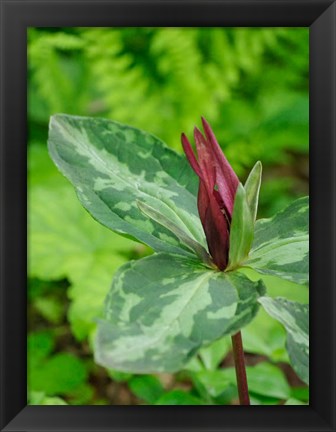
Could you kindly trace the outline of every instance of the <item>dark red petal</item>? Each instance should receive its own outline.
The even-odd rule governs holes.
[[[181,138],[183,148],[189,162],[191,166],[195,172],[199,177],[202,177],[202,173],[198,162],[194,154],[193,150],[189,141],[184,133],[182,133]]]
[[[207,187],[206,183],[201,180],[200,181],[198,196],[198,210],[205,234],[209,250],[214,262],[220,270],[224,270],[226,268],[228,260],[229,236],[229,226],[225,217],[221,211],[216,198]]]
[[[198,197],[198,201],[197,203],[198,207],[198,211],[203,227],[205,223],[205,219],[206,211],[209,205],[209,199],[206,186],[205,186],[204,182],[200,180],[199,184]]]
[[[206,211],[205,218],[204,229],[209,250],[214,262],[220,270],[224,270],[226,268],[228,261],[229,239],[229,234],[228,225],[226,220],[219,208],[216,199],[212,195],[209,201],[209,205]]]
[[[212,148],[212,152],[213,154],[216,167],[216,183],[218,187],[218,191],[222,198],[225,204],[225,206],[231,219],[233,208],[235,195],[239,182],[239,180],[226,158],[216,139],[216,138],[210,126],[202,116],[202,122],[204,130],[206,137]]]
[[[212,153],[212,148],[208,144],[201,132],[195,126],[194,131],[194,137],[196,145],[199,164],[201,169],[204,176],[204,179],[207,183],[207,187],[213,191],[215,184],[215,168],[214,159]]]

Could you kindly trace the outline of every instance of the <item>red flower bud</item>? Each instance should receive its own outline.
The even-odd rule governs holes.
[[[202,120],[205,136],[195,127],[194,136],[196,144],[197,154],[197,159],[192,148],[184,133],[181,138],[183,147],[189,162],[191,166],[199,178],[198,205],[198,210],[206,238],[209,250],[214,262],[220,270],[224,270],[228,262],[230,226],[235,196],[239,182],[238,178],[227,160],[220,147],[211,128],[203,117]]]

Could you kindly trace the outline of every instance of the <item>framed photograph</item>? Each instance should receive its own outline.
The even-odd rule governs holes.
[[[336,6],[334,0],[182,1],[0,0],[1,4],[1,316],[1,431],[68,430],[261,431],[335,431],[335,202]]]

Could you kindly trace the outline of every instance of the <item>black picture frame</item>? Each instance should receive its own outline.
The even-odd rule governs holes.
[[[1,313],[1,404],[0,421],[1,431],[157,431],[298,431],[335,431],[335,242],[335,154],[336,8],[335,0],[217,0],[213,1],[177,0],[150,1],[54,0],[1,0],[1,152],[0,156],[1,194],[0,218],[1,238],[1,295],[0,299]],[[259,406],[247,407],[225,406],[126,406],[26,406],[26,290],[27,254],[26,119],[27,83],[26,31],[29,26],[57,27],[69,26],[259,26],[310,27],[310,242],[311,257],[310,322],[311,401],[309,406]]]

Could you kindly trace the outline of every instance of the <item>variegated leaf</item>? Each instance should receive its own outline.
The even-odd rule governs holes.
[[[307,284],[309,279],[309,236],[308,232],[309,216],[309,208],[308,197],[304,197],[295,201],[285,209],[270,219],[261,219],[256,222],[254,240],[248,260],[243,264],[254,269],[260,273],[273,275],[293,282]]]
[[[156,222],[164,226],[179,238],[183,244],[187,246],[200,258],[202,262],[206,264],[210,267],[216,268],[216,266],[214,265],[210,256],[206,249],[200,244],[194,240],[184,231],[175,224],[161,213],[153,208],[142,202],[138,201],[137,203],[140,210],[146,215],[152,219]]]
[[[280,322],[285,328],[287,332],[287,349],[292,366],[298,375],[304,382],[309,383],[309,305],[301,304],[296,302],[292,302],[283,298],[260,297],[258,300],[268,314]]]
[[[59,114],[51,117],[48,143],[50,155],[63,174],[72,182],[83,205],[99,222],[115,231],[132,237],[148,245],[157,251],[163,251],[193,256],[193,253],[171,231],[142,214],[135,201],[139,200],[157,209],[193,239],[205,247],[206,245],[204,233],[198,216],[195,196],[197,185],[186,160],[164,145],[162,141],[152,135],[116,122],[103,119],[79,117]]]
[[[233,269],[239,266],[248,255],[253,241],[254,223],[244,187],[239,183],[236,193],[235,198],[230,231],[229,263],[228,269]]]
[[[128,263],[122,267],[116,275],[106,301],[105,319],[98,322],[98,330],[95,348],[95,358],[99,364],[113,369],[138,373],[165,371],[176,371],[182,368],[201,346],[208,344],[226,334],[232,334],[251,321],[258,309],[257,298],[265,292],[262,282],[252,282],[245,276],[237,272],[220,272],[208,269],[197,261],[175,255],[160,253],[140,260]]]

